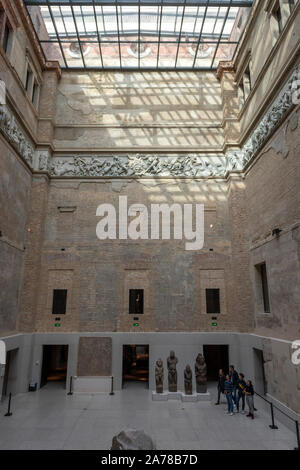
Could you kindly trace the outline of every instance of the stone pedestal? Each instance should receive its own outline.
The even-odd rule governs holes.
[[[168,392],[158,393],[154,391],[152,393],[152,401],[168,401]]]
[[[210,392],[205,392],[207,393],[199,393],[195,394],[197,395],[197,401],[211,401],[211,396]]]
[[[180,400],[183,402],[192,402],[207,401],[211,401],[211,396],[209,392],[205,393],[194,393],[190,395],[188,395],[182,392],[170,392],[166,391],[161,394],[154,391],[152,393],[152,400],[155,401],[166,401],[174,399],[175,400]]]
[[[195,393],[191,394],[182,394],[181,398],[182,402],[195,402],[199,401],[197,399],[197,394]]]

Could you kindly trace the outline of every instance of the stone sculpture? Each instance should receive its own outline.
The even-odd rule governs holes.
[[[142,430],[128,429],[121,431],[118,435],[113,437],[111,450],[155,450],[155,445],[152,439]]]
[[[192,371],[190,365],[187,365],[184,372],[184,378],[185,394],[188,395],[192,395]]]
[[[169,392],[177,392],[177,371],[176,366],[178,362],[178,360],[176,356],[175,355],[174,351],[170,351],[170,355],[167,360],[168,374],[168,388]]]
[[[203,355],[199,353],[196,359],[195,367],[196,385],[196,389],[197,393],[206,393],[207,391],[207,367],[205,361],[205,359]]]
[[[155,372],[156,386],[156,393],[163,393],[163,386],[164,374],[163,361],[160,359],[159,358],[156,362]]]

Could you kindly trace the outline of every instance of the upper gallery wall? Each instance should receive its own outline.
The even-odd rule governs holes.
[[[136,4],[140,11],[135,41],[138,66],[132,69],[114,64],[110,67],[88,66],[87,62],[92,46],[92,19],[97,20],[97,42],[112,40],[112,32],[104,22],[112,22],[111,14],[98,1],[78,5],[56,2],[26,2],[37,36],[46,58],[56,59],[55,55],[47,55],[56,41],[55,50],[60,50],[63,58],[60,63],[64,70],[60,81],[51,87],[47,80],[47,94],[39,110],[50,104],[46,97],[51,95],[51,107],[56,107],[48,121],[53,132],[40,133],[39,140],[50,149],[49,156],[57,157],[45,163],[45,153],[36,169],[47,170],[54,176],[132,176],[131,170],[123,174],[122,165],[129,166],[126,158],[119,162],[119,170],[106,173],[94,169],[85,171],[75,159],[77,154],[87,157],[123,153],[155,152],[159,155],[166,154],[188,155],[188,166],[182,160],[174,161],[178,168],[176,176],[224,176],[230,171],[242,171],[257,154],[291,108],[291,77],[297,66],[296,55],[299,33],[299,1],[291,2],[267,0],[253,2],[252,8],[244,2],[218,2],[211,0],[189,8],[196,10],[195,32],[201,51],[209,33],[221,45],[230,20],[233,36],[235,28],[241,28],[234,55],[219,57],[218,74],[203,65],[187,71],[189,67],[169,67],[169,72],[158,62],[154,72],[142,67],[148,57],[144,56],[141,39],[143,13],[142,2]],[[180,40],[187,24],[182,14],[179,31],[175,30],[176,41]],[[165,42],[163,7],[161,4],[162,21],[159,41]],[[127,6],[110,6],[128,17]],[[159,171],[155,174],[175,176],[170,169],[170,164],[166,162],[167,172]],[[235,20],[231,21],[232,8],[242,10]],[[185,50],[189,47],[190,33],[185,32]],[[104,162],[96,158],[95,166],[102,169]],[[190,16],[191,12],[182,5],[182,12]],[[84,34],[88,35],[91,43],[87,45]],[[211,31],[212,17],[216,28]],[[87,160],[86,169],[91,167],[91,161]],[[44,119],[40,127],[47,128]],[[119,22],[119,29],[127,25]],[[124,39],[119,33],[118,42]],[[223,61],[230,57],[232,61]]]
[[[261,121],[268,110],[278,103],[278,98],[281,90],[289,80],[290,76],[297,67],[299,60],[300,30],[300,0],[287,1],[283,0],[260,0],[254,4],[244,35],[243,40],[239,47],[234,61],[235,75],[235,83],[237,87],[239,102],[239,112],[237,117],[240,124],[240,144],[243,145],[257,124]]]
[[[294,2],[293,9],[282,0],[278,4],[281,8],[279,17],[273,1],[267,0],[263,2],[254,2],[247,22],[243,25],[244,33],[232,62],[219,61],[218,73],[209,70],[137,71],[87,71],[81,67],[60,73],[54,62],[48,62],[43,58],[41,38],[48,34],[45,22],[37,2],[26,3],[35,14],[32,20],[39,34],[32,37],[33,29],[28,16],[26,21],[25,38],[27,34],[26,67],[19,76],[28,88],[27,94],[33,102],[28,106],[21,106],[22,100],[17,99],[16,106],[21,103],[20,116],[29,112],[34,115],[35,120],[28,116],[28,128],[38,151],[28,162],[25,155],[21,155],[33,169],[47,172],[54,176],[133,176],[132,168],[124,173],[121,166],[128,168],[127,154],[133,154],[154,152],[159,156],[174,156],[175,160],[163,160],[166,171],[157,170],[154,174],[164,176],[212,176],[223,177],[230,171],[242,171],[256,155],[292,106],[290,77],[296,69],[297,31],[299,19],[299,2]],[[13,47],[10,64],[17,63],[18,52],[16,48],[21,30],[20,24],[25,21],[26,9],[22,1],[18,0],[14,5],[23,15],[17,27],[12,29]],[[118,170],[106,173],[101,170],[106,157],[119,156],[121,151],[125,158],[118,162]],[[75,161],[76,155],[87,157],[96,157],[95,164],[100,170],[85,171],[80,162]],[[264,48],[257,40],[264,35]],[[86,159],[85,169],[90,168],[92,162]],[[221,11],[225,8],[223,1],[218,7]],[[203,31],[207,19],[202,17]],[[15,85],[15,94],[19,93],[19,88]],[[142,169],[136,175],[143,174],[144,165]],[[218,8],[216,1],[211,8]],[[140,166],[135,164],[134,171]],[[152,166],[148,160],[146,166]]]
[[[89,152],[95,150],[108,151],[112,150],[133,151],[151,150],[164,151],[188,150],[197,152],[201,150],[221,152],[224,144],[224,138],[222,126],[222,103],[220,83],[214,73],[188,72],[70,72],[64,71],[58,87],[56,107],[54,145],[56,152],[74,150]]]
[[[58,85],[54,126],[53,147],[56,156],[71,154],[75,152],[109,152],[117,151],[128,152],[204,152],[204,156],[213,157],[213,168],[206,169],[211,165],[210,160],[194,160],[201,168],[201,172],[188,172],[189,175],[213,176],[224,172],[224,160],[220,155],[224,150],[223,109],[221,86],[214,71],[221,60],[231,60],[234,56],[248,17],[252,1],[207,0],[203,1],[145,2],[141,1],[125,5],[126,2],[109,2],[105,5],[98,1],[75,2],[43,1],[33,1],[25,0],[32,23],[46,59],[58,60],[63,70],[62,77]],[[67,174],[65,170],[55,168],[53,173],[59,176]]]

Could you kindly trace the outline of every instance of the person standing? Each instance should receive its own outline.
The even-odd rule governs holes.
[[[237,389],[237,402],[236,400],[237,414],[239,411],[239,405],[241,399],[242,401],[242,414],[246,413],[245,412],[245,394],[244,392],[246,387],[246,383],[244,379],[244,374],[240,373],[239,376],[238,384]]]
[[[217,388],[218,394],[217,402],[214,404],[219,406],[220,402],[221,393],[224,394],[224,389],[225,379],[226,381],[225,375],[222,369],[220,369],[219,372]]]
[[[233,414],[233,396],[232,398],[233,391],[233,387],[231,379],[229,375],[227,375],[226,378],[224,385],[224,389],[227,401],[228,408],[227,415],[228,413],[231,417]]]
[[[254,419],[254,388],[252,384],[251,380],[248,380],[246,384],[245,391],[246,398],[247,404],[249,408],[249,412],[247,415],[247,417],[252,417],[250,418]]]
[[[232,396],[234,405],[236,406],[237,396],[236,398],[238,384],[239,376],[236,370],[235,369],[234,365],[230,365],[229,370],[230,379],[232,383],[233,387],[233,392]]]

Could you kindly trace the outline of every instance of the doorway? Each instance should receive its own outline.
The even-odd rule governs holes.
[[[17,372],[18,348],[13,350],[7,351],[6,356],[6,362],[3,381],[2,392],[2,397],[8,396],[11,392],[13,395],[16,391]]]
[[[40,386],[42,387],[50,382],[56,382],[62,384],[62,387],[66,385],[67,372],[68,358],[68,345],[43,345],[43,357],[41,378],[41,382]]]
[[[147,387],[149,383],[149,345],[123,345],[123,349],[122,386],[124,387],[125,382],[136,382],[145,383]]]
[[[255,348],[253,348],[254,360],[254,377],[255,389],[259,394],[264,395],[267,393],[267,382],[265,376],[263,351]]]
[[[207,377],[208,381],[215,381],[218,379],[218,375],[219,369],[223,369],[224,372],[227,373],[229,369],[229,345],[203,345],[203,352],[205,359],[207,367]]]

